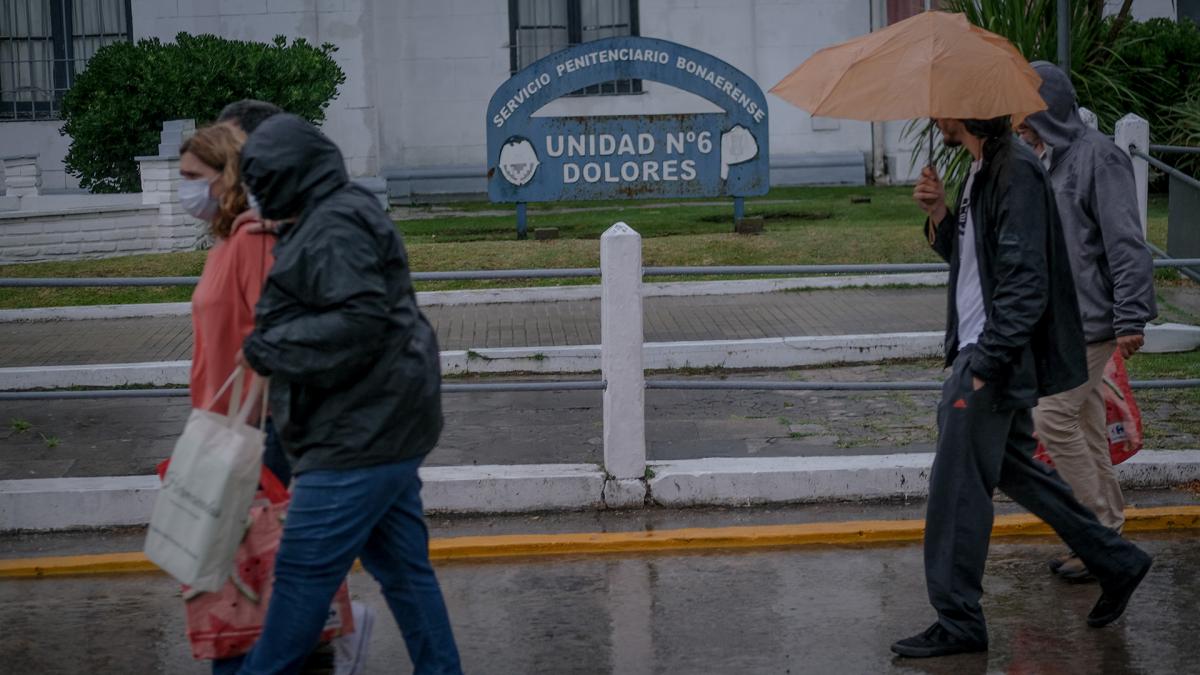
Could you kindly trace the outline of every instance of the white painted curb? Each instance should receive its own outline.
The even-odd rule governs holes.
[[[538,465],[426,467],[419,470],[424,483],[422,497],[426,510],[432,512],[461,512],[492,513],[592,509],[602,507],[605,475],[596,465],[576,464]]]
[[[938,357],[942,352],[943,336],[939,331],[868,335],[820,336],[721,341],[646,343],[644,347],[644,367],[648,370],[670,370],[682,368],[724,368],[733,369],[782,368],[828,364],[876,362],[881,360]],[[78,386],[107,387],[132,385],[181,386],[189,383],[190,361],[38,367],[0,368],[0,391],[65,388]],[[602,365],[599,345],[558,347],[482,348],[475,350],[441,352],[442,372],[448,375],[523,373],[557,374],[597,372]]]
[[[0,390],[60,389],[74,387],[115,387],[145,385],[162,387],[167,386],[189,385],[191,361],[167,361],[142,363],[0,368]]]
[[[1172,353],[1193,351],[1200,348],[1200,327],[1175,323],[1168,323],[1147,326],[1145,332],[1145,343],[1142,352],[1147,353]]]
[[[778,458],[721,458],[649,463],[651,503],[668,507],[707,506],[734,506],[917,497],[927,495],[931,453],[870,456]],[[482,514],[634,507],[644,503],[646,482],[638,480],[612,481],[594,464],[432,467],[421,469],[427,511]],[[57,530],[138,525],[148,522],[159,484],[156,476],[38,479],[0,481],[0,530]],[[1200,450],[1162,451],[1145,450],[1117,468],[1124,488],[1170,487],[1200,479]]]
[[[657,505],[671,507],[707,505],[745,506],[794,502],[866,499],[921,496],[927,492],[928,476],[933,457],[930,453],[873,456],[831,457],[718,458],[651,463],[650,468],[654,475],[649,481],[651,500]]]
[[[0,323],[29,322],[67,320],[91,320],[191,316],[191,303],[182,303],[155,303],[54,307],[0,310]]]
[[[928,478],[934,455],[930,452],[886,455],[837,457],[722,458],[675,461],[648,464],[654,476],[648,481],[653,504],[670,507],[722,505],[738,506],[827,501],[922,497],[928,494]],[[1117,467],[1122,486],[1129,488],[1167,487],[1200,480],[1200,450],[1162,451],[1144,450]]]
[[[0,481],[0,531],[15,530],[48,530],[79,529],[148,524],[160,483],[157,475],[142,476],[38,479]]]
[[[901,285],[912,286],[938,286],[947,284],[948,274],[943,272],[925,273],[883,274],[692,282],[643,283],[643,297],[669,297],[764,293],[795,290],[839,289]],[[580,285],[421,292],[417,293],[418,303],[423,307],[595,300],[601,297],[601,285]],[[0,310],[0,323],[31,321],[141,318],[147,317],[188,316],[191,312],[190,303],[147,303],[139,304],[81,306]]]
[[[425,467],[419,471],[423,482],[422,498],[427,512],[500,513],[593,509],[602,508],[605,474],[594,464]],[[21,530],[56,530],[145,525],[149,520],[160,481],[156,475],[83,478],[33,479],[0,481],[0,531]]]

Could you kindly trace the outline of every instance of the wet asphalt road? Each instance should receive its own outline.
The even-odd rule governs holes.
[[[1054,580],[1045,570],[1044,561],[1059,551],[1053,539],[1008,539],[993,546],[985,583],[992,647],[990,653],[923,661],[894,659],[887,648],[892,641],[925,628],[933,616],[925,599],[919,546],[542,559],[438,566],[467,673],[934,673],[938,674],[1005,673],[1196,673],[1200,647],[1197,637],[1200,589],[1200,537],[1193,534],[1138,536],[1138,541],[1156,556],[1156,564],[1122,621],[1102,630],[1089,629],[1083,620],[1099,592],[1096,586],[1072,586]],[[0,671],[7,673],[204,673],[207,665],[191,661],[183,633],[183,611],[174,584],[162,575],[0,581]],[[381,612],[372,641],[368,673],[410,673],[404,645],[369,577],[356,573],[351,580],[352,593]]]

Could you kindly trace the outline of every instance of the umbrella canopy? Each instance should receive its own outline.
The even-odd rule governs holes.
[[[1009,114],[1018,119],[1047,108],[1038,91],[1042,79],[1007,39],[972,25],[963,14],[929,11],[897,23],[892,26],[818,51],[769,91],[817,116],[873,121],[901,120],[925,117],[965,119],[988,119]]]

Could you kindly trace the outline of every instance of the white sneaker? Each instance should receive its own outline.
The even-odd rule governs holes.
[[[365,671],[369,643],[375,619],[375,612],[369,607],[359,602],[352,602],[351,606],[355,631],[336,638],[332,641],[335,650],[334,663],[334,675],[362,675]]]

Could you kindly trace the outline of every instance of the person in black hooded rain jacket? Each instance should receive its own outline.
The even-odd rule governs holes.
[[[270,406],[295,474],[291,503],[275,565],[275,581],[262,635],[243,663],[242,674],[292,672],[300,667],[324,627],[332,598],[357,557],[375,577],[402,632],[417,673],[459,673],[461,668],[444,601],[428,557],[428,536],[421,503],[418,467],[437,442],[441,428],[439,351],[433,329],[417,306],[404,243],[374,196],[349,181],[339,149],[312,125],[293,115],[281,114],[268,118],[247,140],[240,159],[243,179],[262,216],[281,223],[274,264],[256,309],[256,327],[244,343],[241,358],[257,373],[270,377]]]
[[[1064,237],[1047,175],[1030,149],[1015,141],[1008,117],[986,120],[936,119],[946,145],[964,147],[974,160],[954,210],[947,206],[944,189],[932,168],[925,168],[913,196],[929,217],[924,227],[930,244],[950,265],[946,354],[952,372],[944,384],[938,415],[938,443],[930,477],[924,543],[926,586],[938,620],[923,632],[895,643],[891,650],[905,657],[930,657],[987,650],[988,636],[981,605],[982,579],[993,521],[993,491],[998,488],[1054,528],[1100,579],[1103,593],[1086,621],[1095,628],[1116,621],[1152,563],[1148,555],[1101,523],[1074,498],[1069,487],[1051,470],[1032,458],[1037,445],[1030,411],[1039,397],[1075,388],[1086,379],[1083,332]]]

